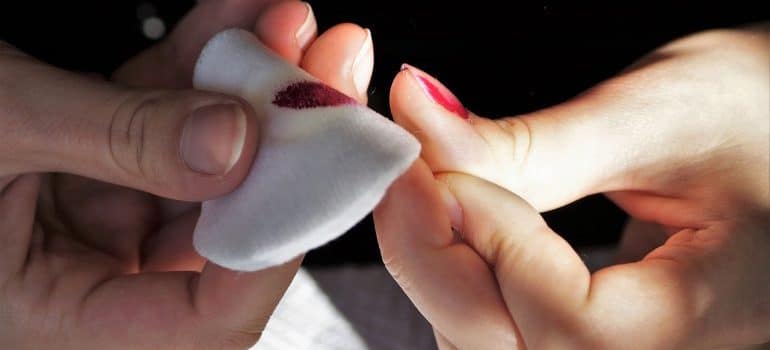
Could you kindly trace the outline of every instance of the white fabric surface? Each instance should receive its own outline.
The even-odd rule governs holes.
[[[431,327],[418,312],[382,266],[369,266],[363,267],[348,266],[343,267],[308,270],[302,269],[289,288],[269,321],[260,341],[250,350],[419,350],[436,348]]]
[[[301,350],[305,349],[332,350],[365,350],[369,349],[364,341],[357,333],[351,324],[344,318],[318,286],[308,272],[304,270],[300,270],[273,314],[258,344],[254,346],[251,350],[285,350],[292,349]]]
[[[283,263],[304,252],[324,244],[344,233],[373,209],[383,196],[388,186],[413,163],[419,154],[420,146],[416,139],[400,127],[366,107],[349,101],[332,106],[302,107],[287,107],[277,102],[282,94],[301,83],[307,83],[317,94],[302,94],[303,90],[296,90],[281,101],[315,103],[329,97],[349,99],[336,92],[330,93],[307,73],[277,57],[247,31],[232,29],[218,34],[204,47],[195,69],[194,84],[196,88],[241,96],[250,103],[260,118],[260,145],[252,170],[240,187],[228,195],[203,203],[202,212],[194,232],[194,246],[201,255],[222,266],[236,270],[252,271]]]

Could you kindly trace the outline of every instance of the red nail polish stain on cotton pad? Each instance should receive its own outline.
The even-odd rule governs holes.
[[[326,107],[350,104],[356,104],[356,101],[349,97],[332,88],[320,83],[309,81],[299,81],[291,84],[276,94],[272,103],[278,106],[283,107],[297,109],[304,109],[318,107]]]

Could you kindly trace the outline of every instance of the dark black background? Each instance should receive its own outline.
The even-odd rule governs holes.
[[[370,106],[388,116],[387,98],[390,82],[402,62],[412,63],[439,78],[459,96],[468,108],[481,115],[493,117],[519,114],[561,102],[619,71],[641,55],[677,37],[704,29],[733,26],[769,18],[769,11],[762,6],[762,1],[728,1],[708,3],[702,1],[594,2],[570,1],[401,1],[311,1],[322,30],[340,22],[355,22],[372,30],[375,45],[376,65],[370,91]],[[0,38],[48,62],[69,69],[108,74],[126,59],[154,42],[142,36],[136,9],[142,3],[152,3],[158,14],[170,27],[195,3],[191,1],[159,1],[45,2],[3,2],[0,6]],[[602,197],[594,196],[545,215],[550,225],[576,246],[614,243],[626,219],[622,212]],[[307,256],[306,264],[317,265],[351,262],[363,263],[380,261],[371,220],[367,218],[347,235]]]

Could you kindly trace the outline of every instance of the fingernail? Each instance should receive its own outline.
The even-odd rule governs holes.
[[[402,71],[406,71],[414,77],[425,94],[431,98],[431,100],[440,105],[445,109],[465,120],[469,119],[469,113],[464,107],[457,97],[448,89],[438,81],[428,76],[427,74],[412,66],[404,63],[401,67]]]
[[[370,29],[364,29],[366,33],[366,36],[352,65],[352,76],[354,85],[360,97],[364,97],[366,96],[373,68],[373,55],[371,54],[373,50],[373,45],[371,33]]]
[[[454,195],[450,190],[448,185],[445,180],[437,177],[436,182],[437,182],[441,198],[444,204],[446,210],[449,216],[451,226],[456,235],[462,231],[463,223],[463,214],[461,206]]]
[[[307,9],[306,17],[301,25],[295,34],[296,43],[299,48],[304,52],[315,34],[316,28],[316,20],[311,6],[308,2],[303,2]]]
[[[186,165],[195,172],[212,175],[224,175],[233,167],[240,157],[245,142],[246,130],[246,116],[241,106],[233,103],[201,107],[189,115],[183,128],[180,147],[181,156]]]

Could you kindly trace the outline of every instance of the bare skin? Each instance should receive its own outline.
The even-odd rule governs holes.
[[[384,262],[395,279],[434,328],[440,349],[728,349],[755,346],[770,341],[770,154],[770,31],[766,25],[737,30],[717,30],[696,34],[665,45],[615,77],[563,104],[522,116],[492,120],[473,115],[465,121],[425,96],[416,75],[438,82],[418,70],[400,72],[393,84],[390,103],[397,122],[414,133],[423,143],[422,160],[398,181],[375,212],[375,222]],[[545,224],[538,212],[556,208],[593,193],[604,193],[634,218],[625,233],[618,264],[591,274],[575,251]]]

